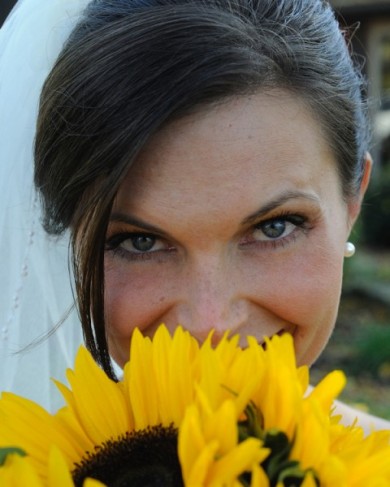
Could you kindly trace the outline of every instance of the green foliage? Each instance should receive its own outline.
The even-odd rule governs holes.
[[[369,187],[366,195],[362,209],[359,232],[362,242],[372,247],[381,248],[390,248],[390,166],[386,170],[382,170],[380,174],[374,178]]]
[[[356,373],[364,371],[366,374],[390,383],[390,323],[387,327],[386,325],[370,324],[355,338],[353,345],[353,352],[350,363],[348,367],[352,373]]]
[[[382,249],[369,249],[357,242],[357,251],[354,257],[350,259],[345,259],[344,264],[344,281],[343,285],[344,291],[352,290],[356,290],[357,288],[371,290],[369,296],[375,294],[375,289],[382,284],[387,288],[386,291],[389,298],[389,307],[390,305],[390,254],[388,250],[383,252]],[[351,239],[354,243],[356,241],[354,234]]]

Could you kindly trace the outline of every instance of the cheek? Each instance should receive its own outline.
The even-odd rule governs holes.
[[[308,252],[305,256],[298,261],[286,278],[281,294],[281,300],[290,302],[290,306],[286,307],[290,316],[285,317],[298,325],[295,338],[298,362],[311,365],[318,357],[327,343],[332,332],[336,321],[340,298],[342,282],[343,257],[335,252],[327,252],[323,250],[321,254]]]
[[[280,296],[283,301],[291,303],[285,308],[301,318],[296,322],[313,326],[318,321],[323,322],[327,316],[336,316],[341,287],[342,277],[342,263],[330,256],[324,255],[320,258],[307,254],[303,258],[291,263],[289,271],[285,275],[283,280],[276,286],[280,291]]]
[[[242,280],[246,279],[252,288],[252,295],[257,296],[264,306],[267,302],[278,304],[280,314],[291,315],[298,314],[304,318],[298,321],[307,321],[306,319],[326,309],[334,309],[340,293],[343,267],[343,256],[340,250],[340,245],[325,244],[321,245],[308,241],[306,245],[302,245],[298,251],[287,252],[279,255],[275,258],[251,259],[247,261],[243,270]]]
[[[343,259],[338,246],[328,246],[326,247],[308,248],[304,251],[267,262],[260,262],[246,271],[251,273],[252,297],[259,309],[266,309],[270,314],[278,319],[295,325],[296,329],[294,337],[298,362],[302,364],[312,364],[319,356],[326,344],[333,330],[337,315],[341,291]]]
[[[155,274],[130,271],[126,263],[113,262],[108,258],[105,267],[105,314],[110,350],[114,358],[120,365],[128,360],[128,351],[132,332],[137,326],[142,332],[163,314],[165,299],[161,279],[156,278]]]

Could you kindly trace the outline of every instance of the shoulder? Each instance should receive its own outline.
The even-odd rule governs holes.
[[[366,434],[370,433],[374,430],[390,430],[390,421],[376,417],[361,411],[353,408],[339,401],[335,401],[335,413],[342,416],[341,423],[345,425],[351,425],[356,421],[358,425],[362,427]]]

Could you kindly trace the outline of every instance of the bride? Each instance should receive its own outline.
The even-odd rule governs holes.
[[[55,375],[72,357],[81,340],[74,309],[67,315],[73,293],[67,281],[67,246],[70,241],[72,277],[85,340],[95,359],[113,379],[112,357],[120,367],[127,361],[132,331],[136,325],[148,336],[164,321],[172,331],[180,322],[201,342],[214,327],[216,340],[229,328],[243,337],[292,333],[299,363],[312,364],[325,346],[334,327],[340,296],[343,260],[354,253],[348,238],[370,178],[371,160],[367,152],[367,129],[360,92],[361,78],[352,65],[347,48],[329,6],[319,0],[150,0],[94,0],[82,15],[86,1],[45,1],[40,10],[28,0],[19,3],[1,33],[1,73],[8,85],[1,94],[2,116],[5,169],[3,193],[6,237],[3,243],[4,279],[14,279],[2,294],[1,310],[6,309],[2,344],[8,355],[1,387],[26,393],[33,376]],[[357,413],[339,404],[346,423],[358,416],[363,425],[390,428],[387,422]],[[36,118],[35,181],[43,207],[32,189],[32,151]],[[38,114],[38,95],[65,39],[66,45],[43,87]],[[62,237],[48,237],[39,227],[41,219],[48,233]],[[46,339],[54,323],[64,323]],[[40,401],[52,401],[50,393],[45,392]],[[31,348],[31,336],[40,342]],[[70,29],[80,20],[69,39]]]

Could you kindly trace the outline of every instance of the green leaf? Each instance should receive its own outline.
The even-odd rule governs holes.
[[[260,411],[256,407],[254,403],[249,403],[244,411],[246,416],[245,420],[238,423],[239,438],[239,442],[243,441],[250,437],[258,438],[259,439],[264,440],[263,423],[263,417]]]
[[[3,447],[5,448],[0,448],[0,466],[4,465],[7,455],[12,454],[17,454],[21,456],[26,456],[26,453],[21,448],[15,447]]]
[[[278,481],[282,483],[285,486],[300,486],[305,478],[305,472],[301,469],[299,465],[296,465],[289,468],[283,469],[279,476]]]

